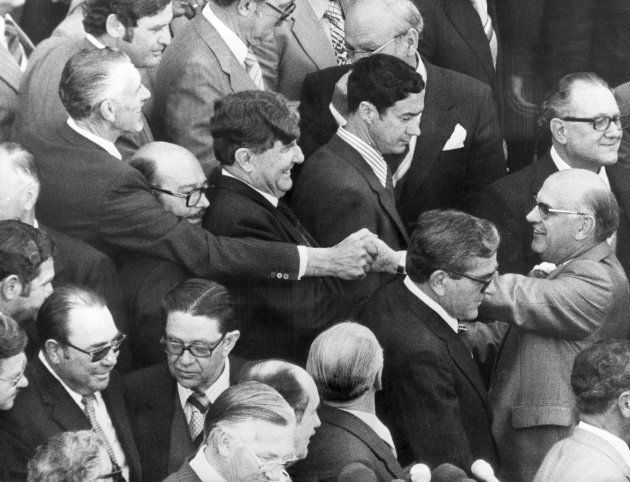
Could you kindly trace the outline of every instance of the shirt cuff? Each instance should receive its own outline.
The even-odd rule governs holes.
[[[308,248],[305,246],[299,245],[297,246],[299,258],[299,268],[297,280],[301,280],[304,275],[305,275],[308,262]]]

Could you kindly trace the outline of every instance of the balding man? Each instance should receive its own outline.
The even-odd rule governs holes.
[[[628,337],[627,317],[630,307],[628,282],[622,268],[606,240],[615,231],[618,221],[618,208],[614,197],[607,185],[597,174],[581,169],[569,169],[550,175],[537,194],[534,207],[526,217],[533,231],[532,249],[544,261],[558,266],[542,278],[511,274],[499,275],[489,287],[480,310],[481,317],[504,322],[511,325],[503,341],[491,382],[490,401],[493,417],[493,433],[500,451],[505,480],[530,481],[552,445],[569,434],[576,423],[575,401],[569,383],[569,376],[574,358],[579,351],[597,340]],[[471,338],[480,334],[472,329]]]

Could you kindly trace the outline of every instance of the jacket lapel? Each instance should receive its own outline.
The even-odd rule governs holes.
[[[323,27],[316,17],[307,1],[297,2],[297,7],[294,13],[292,21],[292,32],[300,46],[316,66],[318,70],[337,65],[337,62],[330,42],[323,29]]]
[[[7,49],[0,47],[0,64],[2,67],[0,70],[0,76],[15,92],[17,94],[19,90],[22,73],[18,65]]]

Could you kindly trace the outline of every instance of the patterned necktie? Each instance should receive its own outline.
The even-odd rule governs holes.
[[[287,204],[283,201],[279,200],[277,209],[282,213],[285,217],[296,229],[300,234],[303,239],[301,244],[303,244],[308,247],[318,247],[318,245],[314,238],[308,232],[299,221],[299,220],[295,214]]]
[[[265,90],[265,87],[263,79],[262,71],[257,59],[251,49],[248,49],[247,54],[244,61],[246,70],[248,74],[255,84],[259,90]]]
[[[194,392],[187,398],[187,404],[192,408],[192,415],[189,424],[189,429],[193,442],[202,433],[205,421],[205,416],[211,403],[207,396],[205,394],[198,392]]]
[[[324,14],[324,17],[329,21],[329,25],[334,53],[337,60],[338,65],[343,65],[349,63],[348,54],[345,43],[344,20],[339,4],[334,0],[329,0],[327,9]]]
[[[6,43],[8,50],[11,55],[15,60],[18,66],[21,66],[23,59],[26,54],[24,49],[20,41],[19,35],[15,24],[12,19],[7,18],[5,21],[5,37]]]
[[[87,415],[93,430],[104,443],[113,466],[113,472],[118,471],[120,467],[117,462],[114,452],[109,441],[105,435],[97,420],[95,412],[94,405],[96,398],[94,394],[83,396],[82,403],[85,408],[85,412]]]
[[[488,15],[487,4],[487,0],[472,0],[472,3],[480,18],[486,37],[487,37],[494,65],[496,67],[498,49],[497,38],[493,26],[491,17]]]

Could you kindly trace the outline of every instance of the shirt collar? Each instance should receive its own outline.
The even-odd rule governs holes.
[[[613,434],[607,431],[584,422],[580,420],[578,427],[595,435],[600,437],[610,443],[621,456],[629,467],[630,465],[630,449],[627,443]]]
[[[225,361],[224,368],[221,374],[213,384],[208,388],[204,392],[212,404],[217,399],[219,395],[229,388],[230,381],[229,378],[230,371],[229,366],[229,358],[226,356]],[[177,385],[179,398],[182,407],[185,407],[189,397],[193,392],[193,391],[178,384]]]
[[[329,0],[307,0],[307,2],[313,11],[318,21],[322,20],[327,9],[328,8]]]
[[[278,207],[279,200],[278,198],[268,193],[262,191],[254,187],[250,184],[239,178],[230,173],[224,169],[222,169],[222,175],[235,179],[245,184],[257,192],[270,202],[274,207]]]
[[[343,126],[339,126],[337,133],[339,137],[359,152],[362,157],[370,167],[383,187],[386,187],[387,171],[387,165],[381,153],[379,152],[359,137],[346,130]]]
[[[103,148],[106,151],[111,155],[119,160],[122,160],[122,157],[120,153],[113,143],[81,127],[76,123],[74,119],[68,117],[67,123],[69,127],[79,134]]]
[[[389,430],[380,420],[376,415],[363,411],[345,409],[341,409],[354,415],[362,421],[367,425],[383,440],[391,447],[394,448],[394,444],[393,439]]]
[[[210,7],[210,2],[208,2],[203,9],[202,13],[207,20],[212,25],[241,65],[245,68],[245,59],[248,52],[248,48],[241,38],[216,16]]]
[[[190,460],[189,465],[202,482],[225,482],[226,480],[211,466],[206,457],[205,454],[206,445],[204,443],[199,449],[195,456]]]
[[[550,156],[559,171],[571,169],[571,166],[562,159],[553,145],[550,150]],[[610,185],[604,166],[599,169],[598,175],[606,184],[610,189]]]
[[[104,49],[105,45],[92,35],[88,33],[86,33],[86,39],[93,45],[98,49]]]
[[[440,316],[456,334],[458,331],[458,320],[447,313],[445,309],[432,299],[425,293],[407,276],[404,278],[404,283],[408,290]]]
[[[427,78],[427,74],[426,67],[423,62],[420,55],[416,51],[416,56],[417,64],[416,71],[422,78],[425,83],[425,90],[426,88]]]

